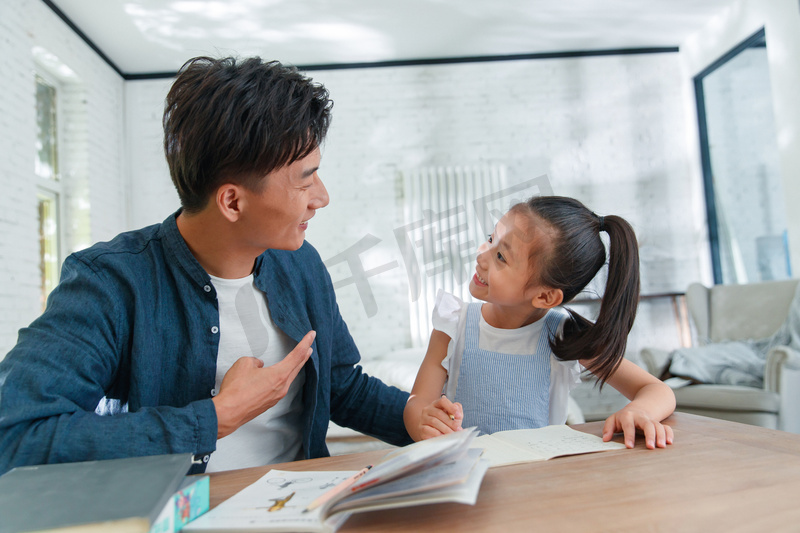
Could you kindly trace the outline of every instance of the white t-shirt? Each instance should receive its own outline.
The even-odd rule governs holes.
[[[444,393],[451,399],[455,398],[458,376],[458,370],[453,363],[453,353],[464,353],[466,320],[468,304],[451,294],[439,290],[434,308],[432,320],[433,328],[442,332],[450,337],[447,355],[442,363],[449,376],[444,386]],[[481,314],[479,322],[479,348],[489,351],[524,356],[530,355],[542,331],[544,319],[516,329],[504,329],[496,328],[488,324]],[[580,377],[583,367],[578,361],[562,361],[551,355],[549,395],[549,424],[562,424],[566,423],[570,391],[581,382]],[[562,335],[563,321],[558,330],[557,335]]]
[[[224,279],[210,276],[217,293],[220,321],[220,339],[217,359],[215,391],[219,390],[224,376],[236,360],[245,356],[257,357],[263,361],[265,367],[280,362],[297,344],[276,327],[270,317],[265,294],[255,287],[253,274],[242,279]],[[240,427],[231,434],[217,441],[216,451],[211,455],[206,471],[210,472],[242,468],[302,459],[302,427],[301,422],[303,409],[302,390],[306,375],[302,369],[289,388],[287,395],[264,413]]]

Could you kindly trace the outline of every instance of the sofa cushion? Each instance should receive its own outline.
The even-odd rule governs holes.
[[[750,387],[726,385],[708,385],[698,384],[679,388],[674,390],[677,403],[679,407],[694,407],[706,409],[718,409],[724,411],[739,410],[778,413],[780,405],[780,398],[778,394],[761,389]]]

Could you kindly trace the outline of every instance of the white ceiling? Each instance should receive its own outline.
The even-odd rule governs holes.
[[[131,75],[176,71],[188,58],[200,55],[256,55],[300,66],[461,57],[677,46],[729,7],[733,0],[399,0],[159,0],[51,0],[124,74]]]

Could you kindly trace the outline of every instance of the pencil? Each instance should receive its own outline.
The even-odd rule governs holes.
[[[453,421],[455,420],[455,416],[453,414],[449,413],[448,414],[449,418]],[[446,398],[446,394],[442,393],[441,396],[442,397]]]

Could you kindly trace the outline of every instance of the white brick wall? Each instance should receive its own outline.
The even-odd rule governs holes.
[[[379,354],[408,345],[408,279],[392,229],[401,226],[397,180],[398,172],[424,166],[506,164],[512,183],[548,173],[555,193],[577,197],[599,213],[624,215],[635,227],[641,240],[645,292],[682,291],[689,282],[700,278],[698,257],[705,252],[703,236],[697,234],[698,223],[684,212],[697,188],[689,182],[686,114],[681,72],[677,53],[602,57],[322,71],[308,73],[328,87],[334,100],[334,119],[324,151],[320,174],[331,194],[331,203],[312,222],[307,236],[325,260],[343,251],[369,233],[382,241],[360,257],[366,270],[397,260],[398,267],[369,279],[379,312],[369,319],[354,284],[336,290],[341,310],[363,354]],[[163,81],[145,81],[126,84],[129,112],[130,160],[136,162],[132,195],[132,219],[139,226],[160,221],[179,205],[162,159],[160,129],[161,111],[167,86]],[[668,301],[644,305],[637,329],[646,332],[641,340],[632,339],[632,347],[646,341],[676,346],[678,342]],[[352,274],[343,263],[330,269],[335,282]]]
[[[27,267],[38,254],[36,226],[36,202],[35,191],[30,184],[33,171],[34,144],[24,142],[25,137],[33,140],[35,119],[33,84],[31,72],[29,39],[24,26],[18,23],[22,16],[20,2],[6,2],[0,5],[0,41],[2,45],[0,64],[3,74],[0,78],[0,106],[0,145],[2,149],[0,178],[4,194],[0,195],[0,267],[0,277],[3,281],[2,301],[0,301],[0,353],[5,353],[16,338],[16,329],[25,321],[36,315],[38,304],[38,271]]]
[[[3,0],[0,4],[0,110],[0,186],[4,192],[0,197],[0,278],[4,284],[0,296],[0,358],[16,343],[18,329],[30,323],[40,313],[39,288],[36,182],[33,173],[35,126],[34,74],[35,66],[33,48],[40,47],[53,54],[77,75],[79,82],[68,85],[63,92],[68,95],[65,106],[65,131],[71,140],[63,145],[62,170],[65,176],[65,210],[72,214],[83,205],[85,222],[84,228],[68,225],[63,253],[70,253],[77,246],[109,238],[128,227],[123,156],[123,80],[40,0]],[[90,216],[84,209],[90,205]]]
[[[130,211],[132,228],[137,228],[161,222],[179,207],[178,195],[170,179],[163,149],[163,138],[162,119],[165,99],[173,79],[148,81],[128,81],[125,86],[126,112],[126,136],[129,148],[130,160],[134,162],[129,171],[131,182]]]

